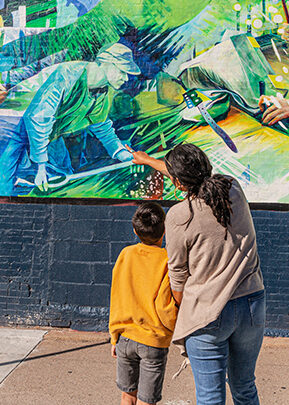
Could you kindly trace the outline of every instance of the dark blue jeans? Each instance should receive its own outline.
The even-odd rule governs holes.
[[[259,405],[259,401],[255,381],[255,367],[262,343],[264,331],[265,317],[265,295],[263,290],[249,295],[229,301],[217,319],[205,327],[188,336],[185,343],[195,380],[197,401],[197,405],[224,405],[226,401],[226,371],[233,399],[235,405]]]

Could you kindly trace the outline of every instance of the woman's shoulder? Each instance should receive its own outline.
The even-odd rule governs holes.
[[[239,182],[235,177],[228,175],[224,175],[225,178],[231,181],[232,186],[230,191],[230,195],[232,193],[241,193],[243,196],[244,194],[243,190]]]
[[[242,187],[238,180],[238,179],[229,176],[232,181],[232,185],[230,194],[237,194],[242,197],[242,198],[246,200],[246,198]]]
[[[237,187],[241,188],[240,184],[237,178],[234,177],[230,175],[224,175],[222,176],[231,181],[232,185],[239,186]]]
[[[176,204],[170,208],[166,216],[166,224],[178,225],[182,225],[186,224],[190,217],[190,213],[189,204],[187,199],[184,200]]]
[[[248,201],[242,187],[239,182],[235,177],[229,176],[224,176],[227,178],[231,180],[232,185],[229,193],[229,197],[232,204],[232,208],[234,215],[238,212],[243,212],[244,209],[248,210]]]

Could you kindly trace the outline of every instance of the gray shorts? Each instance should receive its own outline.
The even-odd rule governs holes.
[[[127,393],[138,390],[137,396],[141,401],[153,404],[161,400],[162,396],[161,395],[164,378],[166,362],[167,362],[168,348],[156,348],[139,343],[124,337],[120,335],[119,339],[116,345],[117,363],[117,385],[120,390]]]

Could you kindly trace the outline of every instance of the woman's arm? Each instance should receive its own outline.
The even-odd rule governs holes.
[[[180,306],[182,301],[183,295],[183,291],[176,291],[172,290],[172,293],[175,301],[178,307]]]
[[[169,275],[172,292],[174,298],[177,305],[181,304],[183,296],[183,291],[187,280],[190,275],[188,263],[188,252],[186,239],[185,237],[184,226],[177,225],[174,220],[175,216],[175,211],[172,207],[169,211],[166,217],[165,227],[166,229],[166,247],[168,255],[168,261]]]
[[[145,152],[141,151],[135,151],[127,145],[126,146],[126,147],[131,154],[132,152],[133,158],[132,162],[139,165],[147,165],[162,173],[164,175],[168,177],[170,177],[168,172],[166,168],[165,162],[163,160],[159,160],[154,158],[150,156]]]

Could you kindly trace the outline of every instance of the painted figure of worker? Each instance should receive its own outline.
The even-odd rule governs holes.
[[[128,75],[137,75],[141,73],[139,68],[134,61],[132,52],[126,45],[116,43],[98,55],[95,62],[66,62],[46,68],[36,75],[22,82],[9,91],[15,95],[18,91],[26,104],[21,117],[21,107],[17,110],[18,117],[3,117],[1,121],[0,139],[2,144],[0,163],[0,195],[11,195],[17,175],[18,168],[27,158],[27,148],[30,160],[38,165],[37,173],[34,181],[36,185],[45,185],[47,181],[47,167],[53,166],[67,173],[72,172],[70,158],[63,139],[71,136],[83,138],[87,133],[91,136],[100,140],[110,157],[122,161],[132,160],[132,156],[125,148],[115,133],[112,122],[108,116],[115,92],[128,80]],[[2,88],[0,95],[1,108],[8,108],[9,102],[9,93]]]
[[[289,116],[289,107],[288,100],[280,98],[274,102],[272,102],[272,98],[270,98],[265,95],[260,97],[259,104],[260,109],[263,113],[262,120],[263,123],[271,126],[277,123],[282,120],[288,120]],[[283,24],[283,32],[281,38],[289,44],[289,24]],[[265,109],[266,101],[269,107]]]

